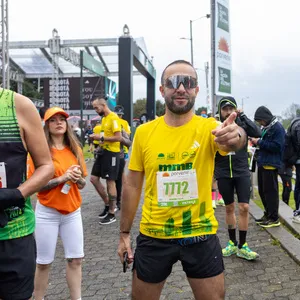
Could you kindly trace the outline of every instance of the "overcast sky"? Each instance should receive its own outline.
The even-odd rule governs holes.
[[[189,20],[195,20],[210,12],[210,0],[195,0],[183,1],[175,0],[155,1],[121,0],[113,1],[87,0],[83,1],[75,0],[10,0],[9,5],[9,32],[11,41],[48,40],[51,36],[53,27],[57,29],[62,39],[105,38],[112,37],[116,38],[122,35],[122,29],[125,23],[129,26],[131,37],[144,37],[149,55],[154,57],[154,66],[157,72],[157,80],[156,99],[162,99],[158,89],[159,79],[162,71],[167,64],[176,59],[185,59],[190,61],[190,41],[180,39],[180,37],[189,38]],[[275,114],[280,115],[292,102],[300,104],[299,96],[300,84],[299,80],[300,54],[300,20],[299,16],[300,0],[230,0],[230,14],[232,61],[232,85],[233,95],[241,107],[243,98],[245,112],[252,117],[257,107],[264,104]],[[196,107],[206,106],[206,94],[204,70],[204,61],[210,61],[210,19],[203,18],[193,23],[194,53],[194,65],[198,70],[201,90],[196,101]],[[146,83],[142,76],[134,77],[134,98],[146,98]]]

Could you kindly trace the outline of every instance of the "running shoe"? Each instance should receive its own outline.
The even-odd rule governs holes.
[[[238,249],[238,248],[230,239],[226,247],[227,248],[222,249],[222,253],[224,257],[228,257],[232,255],[237,253]]]
[[[104,225],[106,225],[116,222],[116,219],[114,214],[108,213],[106,217],[99,222],[99,224]]]
[[[260,226],[266,228],[277,227],[281,225],[280,221],[278,220],[280,219],[274,220],[268,219],[270,220],[267,220],[263,222],[259,223]]]
[[[237,257],[242,258],[248,260],[254,260],[258,258],[259,256],[259,254],[255,252],[250,249],[247,243],[246,243],[239,249],[238,247],[237,253]]]

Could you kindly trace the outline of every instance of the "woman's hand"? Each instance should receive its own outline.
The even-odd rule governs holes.
[[[69,167],[64,175],[66,180],[64,181],[73,181],[71,182],[76,183],[80,178],[82,174],[81,170],[79,165],[73,165]]]

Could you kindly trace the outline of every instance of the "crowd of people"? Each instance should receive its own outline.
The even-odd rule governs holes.
[[[283,201],[288,204],[292,188],[291,173],[295,165],[296,181],[294,193],[296,205],[293,220],[300,223],[300,117],[292,122],[290,131],[297,155],[293,162],[285,160],[283,155],[287,141],[285,129],[267,107],[262,106],[256,109],[253,122],[238,107],[235,99],[229,96],[223,97],[218,104],[218,114],[215,118],[195,115],[193,110],[199,89],[197,72],[188,61],[178,60],[170,63],[162,72],[160,92],[166,103],[165,115],[137,127],[132,145],[130,125],[123,119],[124,108],[118,105],[111,111],[104,96],[93,100],[92,107],[101,118],[94,128],[88,127],[85,133],[89,144],[88,151],[95,152],[95,159],[90,176],[90,180],[104,206],[99,202],[99,225],[109,225],[116,222],[116,212],[121,211],[118,252],[122,264],[133,264],[132,299],[159,299],[166,280],[171,273],[173,264],[180,260],[196,300],[217,300],[225,298],[224,257],[233,255],[246,260],[259,259],[259,254],[250,248],[247,242],[249,215],[249,205],[251,186],[248,149],[249,143],[255,148],[258,171],[258,191],[264,207],[264,215],[255,222],[264,228],[280,226],[278,210],[279,204],[278,173],[281,177],[283,185]],[[82,262],[84,255],[84,244],[80,190],[85,187],[88,174],[80,142],[67,120],[69,114],[58,106],[40,111],[40,117],[29,99],[11,91],[1,89],[0,102],[1,137],[0,142],[1,167],[0,216],[0,299],[25,300],[30,299],[43,300],[46,294],[51,265],[54,260],[58,235],[63,243],[66,262],[66,278],[72,300],[81,300]],[[226,213],[226,223],[228,231],[228,245],[222,250],[217,234],[218,226],[213,205],[218,193],[223,197]],[[141,197],[145,179],[142,213],[135,251],[132,250],[131,230]],[[29,196],[37,192],[38,201],[34,212]],[[128,172],[124,174],[126,160],[129,159]]]

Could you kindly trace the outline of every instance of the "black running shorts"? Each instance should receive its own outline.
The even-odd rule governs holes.
[[[184,271],[188,278],[207,278],[216,276],[220,274],[224,271],[224,267],[222,255],[222,251],[218,237],[215,235],[206,235],[204,239],[200,240],[195,243],[190,244],[187,239],[159,239],[146,236],[140,233],[137,239],[137,244],[134,259],[133,269],[136,270],[137,277],[144,282],[157,283],[164,281],[171,273],[173,264],[180,260]],[[187,242],[180,243],[179,240],[187,240]]]
[[[34,279],[36,263],[36,246],[33,234],[27,236],[9,240],[0,240],[0,247],[0,299],[19,300],[26,299],[30,299],[32,296],[34,288]]]
[[[251,190],[251,183],[250,176],[244,176],[246,177],[228,178],[219,178],[218,181],[218,188],[223,198],[225,205],[228,205],[234,202],[234,191],[236,191],[238,202],[239,203],[249,203]]]
[[[118,152],[113,152],[105,150],[102,150],[104,151],[97,153],[97,157],[92,169],[91,175],[105,179],[113,180],[117,180],[118,176],[119,169],[120,153]]]

